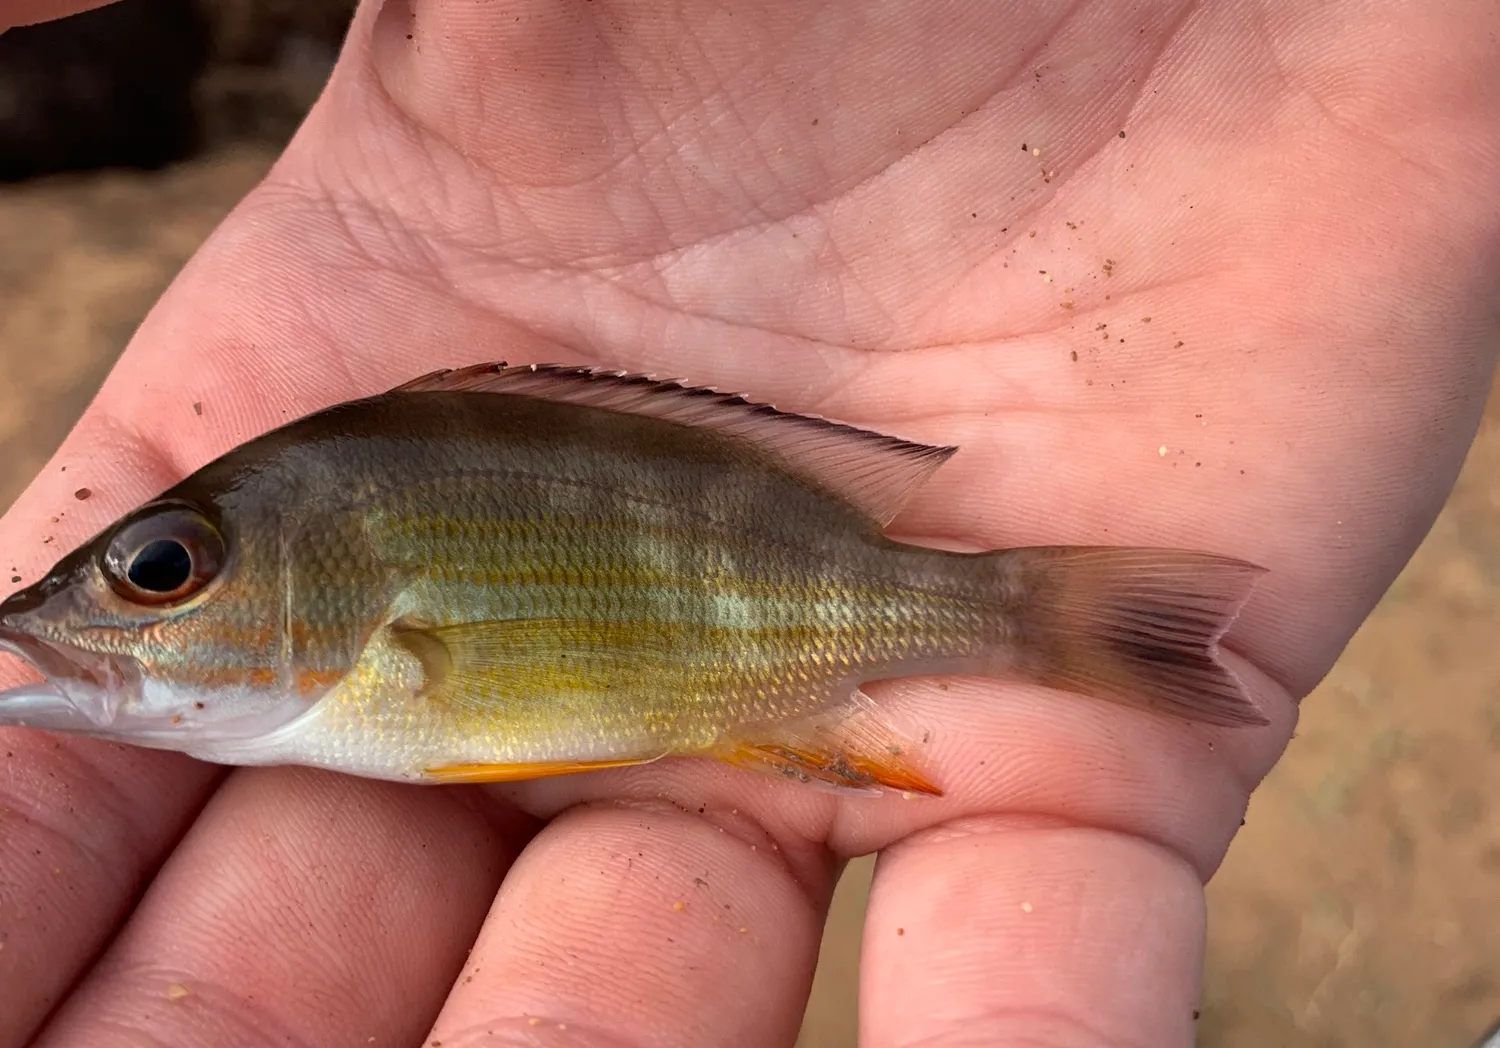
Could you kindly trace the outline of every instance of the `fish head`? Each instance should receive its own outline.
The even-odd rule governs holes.
[[[263,735],[305,710],[307,697],[288,685],[284,579],[275,528],[237,518],[232,505],[212,497],[184,498],[167,495],[136,510],[58,562],[41,580],[0,603],[0,648],[29,662],[46,680],[0,692],[0,724],[18,724],[188,752]]]

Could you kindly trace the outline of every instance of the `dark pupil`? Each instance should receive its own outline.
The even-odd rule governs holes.
[[[163,539],[152,541],[140,550],[130,564],[127,573],[129,581],[141,590],[154,593],[171,593],[183,586],[190,578],[192,570],[191,555],[184,545],[174,540]]]

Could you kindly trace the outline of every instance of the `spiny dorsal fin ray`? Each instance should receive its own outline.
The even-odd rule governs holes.
[[[432,372],[392,389],[393,394],[423,392],[479,392],[525,396],[646,416],[727,434],[751,443],[785,467],[843,499],[883,527],[895,517],[912,493],[958,449],[954,447],[920,444],[815,416],[786,412],[737,394],[620,371],[554,364],[508,366],[499,362]]]

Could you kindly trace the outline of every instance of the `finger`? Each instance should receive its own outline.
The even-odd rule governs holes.
[[[1230,663],[1274,723],[1258,732],[1215,732],[1080,709],[1076,721],[1055,698],[1033,707],[1023,689],[1017,711],[982,711],[960,737],[945,737],[934,756],[954,770],[964,799],[883,851],[873,881],[862,955],[860,1042],[878,1046],[1145,1044],[1164,1047],[1192,1044],[1204,931],[1203,883],[1223,857],[1249,794],[1280,752],[1296,718],[1286,692],[1254,667],[1232,656]]]
[[[0,0],[0,33],[10,28],[63,18],[105,6],[113,0]]]
[[[534,839],[508,876],[461,979],[432,1032],[431,1041],[448,1046],[502,1045],[677,1046],[773,1047],[793,1043],[805,1005],[831,885],[831,867],[811,850],[789,856],[755,824],[728,809],[704,803],[704,813],[660,801],[571,811]]]
[[[87,740],[57,738],[25,729],[0,729],[0,952],[0,1048],[23,1045],[128,912],[148,878],[186,826],[221,774],[218,770],[186,759]]]
[[[39,1044],[59,1048],[138,1038],[156,1045],[399,1045],[415,1043],[429,1026],[463,961],[512,851],[502,831],[460,792],[415,789],[322,773],[278,770],[242,772],[230,778],[166,866],[114,944],[45,1030]]]
[[[1204,899],[1196,872],[1182,857],[1145,841],[1102,829],[988,819],[938,828],[889,849],[879,860],[871,890],[862,955],[860,1042],[875,1048],[969,1046],[1151,1045],[1160,1048],[1192,1045],[1204,926]]]

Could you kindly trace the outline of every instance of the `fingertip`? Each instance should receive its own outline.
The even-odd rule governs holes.
[[[822,913],[832,884],[812,893],[772,848],[758,845],[753,831],[743,834],[669,804],[618,803],[570,809],[540,833],[511,870],[464,970],[431,1035],[443,1044],[488,1043],[477,1032],[511,1038],[498,1043],[643,1045],[790,1044],[802,1014],[816,959]]]
[[[1165,1048],[1192,1045],[1202,961],[1205,907],[1198,875],[1184,859],[1143,839],[1093,828],[1025,825],[978,820],[921,836],[883,852],[876,869],[866,920],[861,987],[861,1043],[880,1048],[985,1044],[1148,1044]]]

